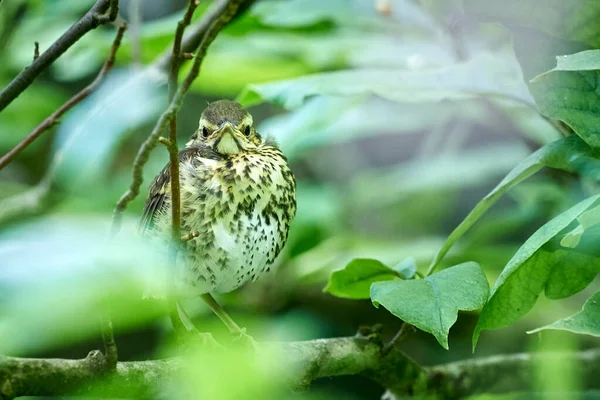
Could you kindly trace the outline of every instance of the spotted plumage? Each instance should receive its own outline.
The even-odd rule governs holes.
[[[179,280],[189,295],[233,291],[249,280],[255,280],[273,264],[286,242],[290,225],[296,211],[295,180],[284,156],[274,143],[263,139],[253,127],[251,115],[238,104],[230,101],[220,101],[210,104],[202,114],[198,128],[180,154],[181,224],[182,234],[197,232],[198,236],[185,243],[186,250],[181,252],[178,261]],[[169,240],[171,229],[171,184],[168,164],[152,182],[140,226],[142,233],[165,243]]]

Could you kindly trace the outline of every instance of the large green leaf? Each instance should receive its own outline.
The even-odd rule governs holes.
[[[472,262],[468,262],[443,270],[424,279],[404,281],[398,280],[374,283],[371,287],[371,297],[373,304],[377,307],[381,304],[393,314],[408,323],[435,336],[438,342],[447,350],[449,330],[457,319],[458,310],[470,311],[479,309],[488,298],[489,288],[487,280],[479,265]]]
[[[548,222],[531,236],[522,246],[508,263],[493,287],[491,296],[482,311],[472,339],[474,347],[482,330],[500,328],[515,322],[529,311],[534,305],[539,295],[545,288],[550,287],[550,293],[558,297],[571,294],[577,289],[581,290],[584,283],[577,273],[573,275],[577,278],[572,281],[562,281],[558,287],[555,283],[569,277],[568,273],[553,276],[555,269],[576,269],[577,258],[553,251],[552,240],[570,225],[578,217],[587,210],[598,205],[599,194],[581,202]],[[596,259],[594,263],[595,273],[599,271],[600,262]],[[590,258],[583,258],[583,263],[587,266],[590,262]]]
[[[489,193],[477,204],[467,216],[454,230],[448,237],[446,241],[434,258],[429,268],[430,272],[434,269],[450,249],[499,198],[510,189],[535,173],[545,166],[580,174],[600,181],[600,162],[597,158],[597,153],[576,136],[574,135],[550,143],[529,156],[520,163]]]
[[[525,78],[529,80],[528,85],[541,113],[550,118],[563,121],[573,129],[577,134],[593,147],[600,147],[600,97],[597,91],[598,83],[598,73],[594,70],[589,70],[593,67],[589,51],[580,52],[587,49],[570,42],[560,42],[543,35],[530,32],[516,32],[515,50],[523,69]],[[556,57],[572,53],[576,53],[563,62],[563,57],[558,57],[560,62],[557,66]],[[584,58],[589,59],[584,62]]]
[[[581,311],[572,315],[554,322],[554,323],[526,332],[530,334],[546,330],[563,330],[581,334],[586,334],[600,337],[600,292],[597,292],[588,299],[584,305]]]
[[[511,98],[531,105],[532,100],[521,78],[520,69],[508,51],[500,51],[496,53],[482,53],[465,62],[446,66],[415,71],[395,68],[379,68],[348,70],[316,74],[289,80],[257,85],[250,85],[238,96],[238,101],[247,106],[266,101],[274,102],[288,109],[298,108],[308,97],[315,95],[346,95],[373,94],[392,101],[409,103],[450,99],[462,99],[485,94]]]
[[[400,278],[400,274],[393,269],[388,267],[379,261],[372,259],[353,259],[345,268],[332,272],[327,285],[323,290],[341,298],[360,299],[368,299],[370,295],[370,288],[372,283],[380,281],[385,281]]]

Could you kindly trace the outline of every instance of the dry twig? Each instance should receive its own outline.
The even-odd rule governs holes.
[[[59,121],[63,114],[64,114],[91,94],[100,84],[114,65],[116,53],[120,45],[124,33],[126,29],[126,25],[122,25],[118,30],[110,50],[109,54],[100,71],[92,83],[91,83],[75,95],[48,117],[30,133],[16,146],[0,159],[0,170],[7,165],[21,152],[27,147],[36,139],[51,127]]]
[[[15,77],[0,93],[0,112],[7,106],[32,84],[35,79],[58,58],[67,50],[87,33],[98,26],[115,20],[118,13],[118,0],[98,0],[90,10],[78,21],[72,26],[30,65]]]

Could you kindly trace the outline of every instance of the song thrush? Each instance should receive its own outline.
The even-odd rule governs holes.
[[[264,139],[253,126],[252,116],[239,104],[228,100],[221,100],[209,104],[200,117],[198,129],[180,153],[181,230],[183,235],[194,232],[197,236],[185,242],[177,261],[176,279],[185,296],[201,296],[234,334],[243,334],[244,330],[237,325],[216,302],[210,293],[231,292],[250,280],[255,280],[271,266],[286,243],[289,228],[296,211],[295,180],[285,157],[273,141]],[[141,232],[167,243],[171,236],[171,184],[169,164],[152,181],[140,225]]]

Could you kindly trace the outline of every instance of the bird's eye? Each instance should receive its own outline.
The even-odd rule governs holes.
[[[205,127],[203,127],[202,132],[203,137],[205,137],[205,138],[209,136],[209,132],[207,128]]]
[[[245,128],[244,132],[245,136],[249,136],[250,134],[251,129],[249,125],[248,124]]]

